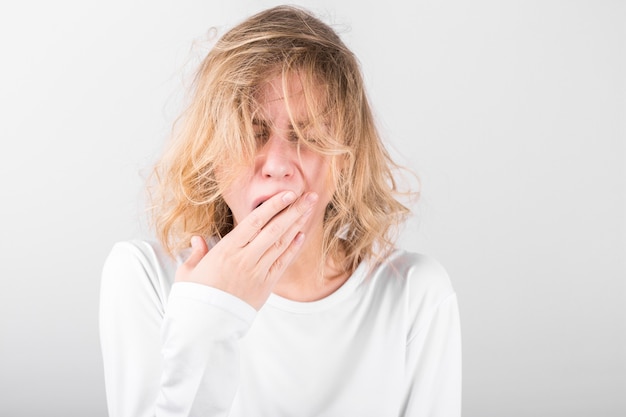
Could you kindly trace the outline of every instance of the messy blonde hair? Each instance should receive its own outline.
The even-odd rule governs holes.
[[[393,246],[393,231],[405,218],[409,210],[396,199],[398,191],[391,171],[397,168],[382,145],[364,89],[364,84],[356,58],[330,27],[299,7],[279,6],[254,15],[229,31],[218,40],[201,64],[196,76],[189,105],[177,123],[172,144],[154,168],[153,201],[153,220],[159,238],[172,255],[189,246],[190,236],[221,237],[233,229],[233,217],[221,194],[238,173],[237,168],[250,163],[257,149],[253,121],[259,108],[259,90],[276,76],[282,77],[284,90],[289,76],[297,75],[302,85],[309,118],[305,127],[293,123],[301,145],[330,156],[330,169],[335,191],[326,209],[324,221],[323,252],[324,260],[329,256],[344,270],[354,270],[363,259],[384,256]],[[289,110],[288,93],[284,95]],[[220,181],[215,177],[219,167]]]

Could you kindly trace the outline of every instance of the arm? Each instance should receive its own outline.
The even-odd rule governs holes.
[[[101,282],[99,327],[109,416],[114,417],[154,417],[154,404],[158,391],[162,365],[160,350],[160,329],[163,318],[167,295],[163,290],[159,277],[160,268],[150,255],[151,251],[141,243],[122,242],[114,246],[104,265]]]
[[[457,417],[461,416],[461,340],[459,314],[456,294],[451,294],[439,303],[426,325],[417,331],[407,345],[407,392],[405,406],[402,416]]]
[[[100,312],[100,329],[109,415],[113,417],[191,416],[200,413],[212,416],[226,415],[237,388],[238,341],[249,327],[256,313],[248,304],[225,292],[203,285],[191,283],[177,283],[173,285],[166,305],[167,293],[164,289],[164,272],[151,256],[147,256],[138,246],[131,243],[118,243],[113,249],[104,266],[102,278]]]
[[[106,262],[103,272],[101,292],[100,327],[109,413],[112,417],[187,416],[205,415],[214,416],[227,415],[238,385],[238,341],[248,329],[258,309],[264,304],[274,285],[300,249],[304,237],[300,230],[317,198],[302,198],[288,208],[296,197],[293,193],[279,193],[254,211],[239,225],[209,251],[203,239],[194,236],[191,256],[176,270],[176,279],[167,302],[162,277],[155,257],[147,256],[131,244],[116,245]]]
[[[164,365],[161,387],[156,404],[156,416],[227,416],[239,384],[239,340],[249,328],[257,312],[246,303],[223,291],[199,284],[191,283],[175,283],[172,289],[162,330],[162,350]]]

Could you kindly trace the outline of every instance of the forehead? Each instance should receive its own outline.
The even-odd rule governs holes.
[[[259,104],[263,105],[269,103],[276,101],[284,101],[286,96],[289,101],[295,98],[303,96],[304,92],[304,88],[300,75],[296,73],[294,74],[286,74],[285,76],[277,75],[271,78],[261,86],[258,96]]]
[[[260,87],[256,96],[258,116],[266,118],[275,116],[279,113],[284,113],[289,116],[296,119],[308,119],[310,115],[320,114],[320,89],[310,82],[307,82],[298,72],[284,75],[279,74],[272,77]]]

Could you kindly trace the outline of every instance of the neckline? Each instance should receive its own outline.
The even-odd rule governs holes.
[[[339,288],[329,295],[319,300],[307,302],[296,301],[271,293],[264,307],[267,306],[292,313],[303,314],[318,312],[327,309],[348,297],[364,279],[367,267],[366,262],[362,261],[353,272]]]

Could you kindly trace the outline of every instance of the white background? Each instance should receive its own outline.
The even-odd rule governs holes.
[[[360,58],[382,132],[399,161],[417,171],[423,184],[423,196],[402,236],[402,246],[437,257],[448,269],[460,298],[464,347],[464,417],[541,416],[626,416],[626,3],[621,1],[509,0],[379,1],[300,1],[334,25]],[[99,274],[113,242],[149,234],[143,223],[143,180],[166,139],[177,112],[185,76],[204,50],[210,26],[223,30],[255,11],[276,4],[271,1],[134,1],[18,1],[0,12],[0,196],[0,416],[105,416],[106,410],[97,326]]]

